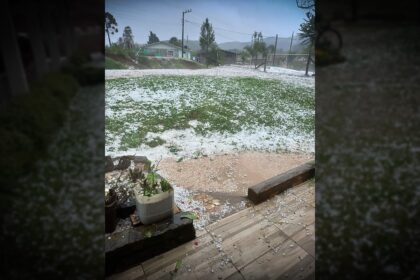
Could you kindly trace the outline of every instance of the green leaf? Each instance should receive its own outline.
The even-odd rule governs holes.
[[[183,218],[187,218],[191,220],[199,219],[198,218],[198,217],[195,213],[191,212],[185,212],[187,213],[183,213],[181,216],[181,220]]]
[[[145,232],[144,235],[148,238],[152,237],[152,232],[149,230]]]
[[[176,271],[180,269],[182,265],[182,260],[178,260],[176,263],[175,271],[176,269]]]

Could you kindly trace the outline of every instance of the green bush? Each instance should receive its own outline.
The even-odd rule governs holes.
[[[78,50],[71,55],[69,59],[70,63],[73,65],[81,66],[82,65],[89,62],[90,61],[90,57],[89,54],[84,51],[80,50]]]
[[[147,57],[143,56],[138,56],[137,59],[136,59],[139,64],[147,65],[149,63],[149,59]]]
[[[67,65],[67,66],[63,68],[63,72],[67,74],[71,75],[77,80],[79,84],[83,86],[92,85],[105,82],[104,81],[104,71],[102,68],[98,68],[89,66],[85,66]]]
[[[127,69],[127,67],[121,63],[112,59],[108,57],[106,57],[105,60],[105,69]]]
[[[40,80],[35,83],[31,86],[31,93],[41,93],[43,94],[50,93],[54,96],[61,101],[64,106],[67,106],[71,99],[76,93],[79,86],[77,80],[71,76],[66,74],[58,73],[50,73],[45,76]]]
[[[111,55],[121,56],[133,59],[135,60],[137,56],[137,53],[138,49],[129,49],[125,48],[115,45],[114,45],[110,47],[106,47],[105,52],[106,55],[112,54]]]
[[[66,109],[71,99],[77,91],[78,87],[77,82],[70,76],[57,73],[48,75],[32,86],[30,93],[13,98],[6,109],[0,112],[0,121],[5,129],[18,131],[29,138],[37,149],[41,151],[46,148],[48,142],[55,131],[64,121]]]
[[[105,82],[104,81],[104,71],[102,68],[88,67],[84,67],[80,69],[80,75],[79,80],[81,85],[92,85]]]

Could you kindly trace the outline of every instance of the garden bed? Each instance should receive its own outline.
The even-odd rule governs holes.
[[[105,219],[106,223],[105,245],[107,274],[126,269],[130,266],[162,253],[195,238],[195,230],[193,224],[194,214],[187,212],[182,212],[173,204],[173,215],[155,222],[146,225],[140,222],[141,213],[136,212],[136,197],[134,188],[132,188],[133,170],[137,170],[146,171],[151,169],[149,161],[145,157],[133,156],[122,156],[124,157],[114,158],[107,157],[105,165],[106,172],[105,179],[105,188],[107,201],[105,205],[106,213]],[[149,199],[159,195],[149,195]],[[173,192],[172,187],[169,192]],[[144,196],[147,200],[148,196]]]

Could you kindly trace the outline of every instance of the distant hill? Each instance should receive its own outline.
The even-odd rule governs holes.
[[[234,41],[230,42],[218,43],[219,48],[232,51],[235,50],[239,52],[243,50],[244,47],[251,44],[251,41],[245,42]],[[280,38],[279,36],[277,43],[277,53],[287,53],[289,49],[291,37],[287,38]],[[299,39],[295,35],[293,42],[292,51],[297,52],[302,51],[304,47]],[[188,40],[188,43],[184,41],[190,50],[195,51],[201,50],[200,49],[199,41]],[[266,42],[267,46],[275,44],[275,37],[268,37],[263,40]]]

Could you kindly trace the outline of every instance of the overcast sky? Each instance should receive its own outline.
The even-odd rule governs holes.
[[[142,44],[147,43],[149,31],[156,33],[160,40],[167,40],[174,35],[180,40],[182,32],[182,11],[192,9],[191,13],[185,13],[184,40],[198,40],[202,23],[207,16],[213,26],[217,43],[236,41],[246,42],[251,40],[251,34],[255,31],[262,32],[264,37],[269,37],[277,35],[281,37],[290,37],[293,32],[297,32],[305,16],[305,11],[296,7],[296,0],[215,0],[211,1],[197,0],[106,0],[104,9],[115,17],[118,25],[119,32],[110,37],[114,43],[122,34],[124,27],[128,25],[132,28],[135,42]]]

